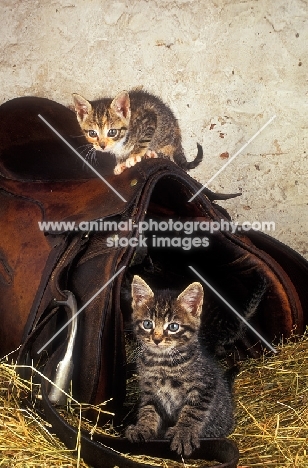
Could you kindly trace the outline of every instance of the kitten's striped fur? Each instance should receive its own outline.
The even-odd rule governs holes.
[[[200,283],[193,283],[174,299],[168,291],[160,291],[155,294],[140,276],[134,276],[132,286],[133,328],[142,349],[137,363],[140,391],[140,401],[137,422],[126,429],[126,436],[133,442],[155,438],[163,436],[171,440],[171,449],[188,457],[197,446],[201,437],[222,437],[228,435],[233,427],[233,406],[230,386],[225,379],[218,363],[203,350],[199,341],[200,316],[203,302],[203,289]]]
[[[169,107],[163,103],[161,99],[145,91],[133,90],[129,92],[123,91],[114,98],[104,98],[96,101],[90,102],[78,94],[73,94],[75,109],[78,121],[88,141],[93,145],[96,150],[110,152],[116,156],[117,164],[114,173],[119,174],[128,167],[133,166],[143,158],[155,158],[160,157],[173,159],[180,167],[186,170],[193,169],[201,162],[203,155],[202,147],[198,145],[198,152],[194,161],[187,162],[181,142],[181,133],[177,120]]]

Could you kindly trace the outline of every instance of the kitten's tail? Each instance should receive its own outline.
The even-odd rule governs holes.
[[[203,151],[202,147],[198,142],[197,144],[198,151],[196,157],[193,161],[189,162],[187,161],[185,156],[184,153],[176,154],[174,156],[174,160],[181,168],[185,170],[189,170],[193,169],[199,165],[203,158]]]

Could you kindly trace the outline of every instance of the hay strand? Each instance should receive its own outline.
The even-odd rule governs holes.
[[[239,447],[241,455],[240,459],[242,464],[251,467],[282,468],[308,468],[308,338],[307,334],[293,342],[282,343],[278,348],[278,354],[274,356],[266,355],[257,360],[248,360],[242,364],[242,368],[235,385],[235,399],[237,407],[237,426],[233,436]]]

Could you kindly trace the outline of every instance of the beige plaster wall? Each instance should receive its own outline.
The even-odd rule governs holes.
[[[71,104],[71,92],[77,92],[90,99],[139,86],[159,95],[171,106],[180,122],[187,156],[195,155],[197,141],[203,145],[205,156],[202,165],[190,173],[204,184],[272,117],[277,116],[231,163],[209,186],[212,190],[226,193],[243,191],[242,198],[220,203],[227,208],[236,221],[274,220],[277,228],[271,234],[308,257],[307,233],[308,229],[308,118],[308,4],[307,0],[116,0],[41,0],[1,0],[0,104],[16,96],[33,95],[50,98],[66,105]]]

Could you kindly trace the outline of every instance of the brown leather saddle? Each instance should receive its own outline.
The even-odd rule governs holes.
[[[272,238],[259,232],[219,231],[208,233],[197,229],[190,234],[168,230],[162,234],[167,239],[208,238],[207,248],[155,247],[153,240],[158,232],[146,232],[147,242],[137,245],[129,239],[140,239],[140,222],[182,221],[217,222],[230,220],[227,212],[214,202],[231,196],[215,194],[205,188],[191,203],[189,199],[200,189],[200,184],[171,162],[164,160],[146,160],[116,176],[111,173],[116,161],[111,155],[105,155],[103,161],[93,162],[96,174],[74,153],[73,149],[86,153],[86,143],[81,135],[73,112],[54,102],[40,97],[15,98],[0,107],[0,221],[1,225],[0,262],[1,356],[19,348],[18,359],[20,364],[34,363],[50,378],[66,386],[71,379],[74,398],[85,403],[97,404],[112,398],[111,409],[121,412],[125,395],[126,374],[125,335],[130,309],[125,290],[133,273],[149,278],[158,285],[179,287],[197,279],[191,266],[203,276],[238,310],[242,310],[259,282],[266,281],[267,289],[250,324],[270,343],[276,344],[281,336],[302,335],[307,323],[308,298],[307,289],[308,263],[296,252]],[[122,437],[97,436],[92,439],[82,432],[81,447],[83,458],[95,467],[130,467],[143,465],[123,457],[117,452],[153,455],[174,459],[166,441],[153,441],[141,446],[132,445]],[[45,417],[52,422],[54,430],[71,449],[75,447],[78,430],[64,421],[56,408],[63,398],[43,378],[41,387]],[[194,458],[215,459],[224,467],[237,466],[238,454],[236,446],[228,439],[204,439]],[[232,343],[232,356],[236,359],[260,353],[262,344],[252,331],[245,329],[245,334]],[[235,321],[228,308],[220,304],[219,312],[226,323]],[[40,229],[39,222],[72,223],[69,230],[64,224]],[[70,144],[69,148],[39,116],[43,117]],[[207,327],[208,336],[219,337],[220,330],[212,330]],[[94,230],[108,220],[108,230]],[[64,363],[64,377],[56,371]]]

